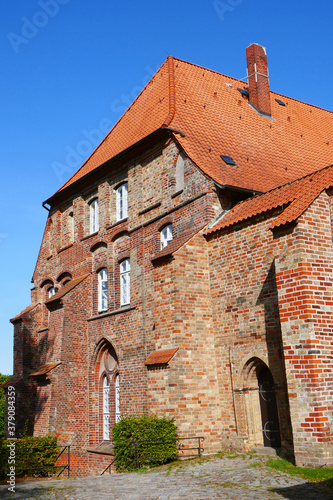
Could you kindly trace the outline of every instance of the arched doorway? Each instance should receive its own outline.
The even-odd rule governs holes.
[[[267,365],[260,358],[251,358],[246,364],[243,371],[243,379],[245,400],[247,427],[250,446],[262,446],[276,448],[280,448],[281,444],[281,439],[278,412],[276,397],[274,387],[275,385],[273,376]]]

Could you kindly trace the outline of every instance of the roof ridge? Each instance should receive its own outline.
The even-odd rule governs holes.
[[[241,79],[235,78],[220,72],[205,67],[179,58],[173,57],[174,61],[179,61],[186,64],[197,67],[204,70],[211,72],[230,79],[236,81],[245,85],[248,85],[248,82]],[[333,111],[327,109],[307,102],[302,100],[296,99],[287,95],[276,92],[270,89],[270,94],[272,94],[286,98],[318,109],[329,112],[329,113],[333,113]]]
[[[175,105],[176,101],[175,96],[175,80],[174,69],[173,58],[170,54],[167,59],[168,66],[169,84],[169,111],[168,115],[162,125],[162,127],[167,127],[170,125],[175,114]]]
[[[279,93],[272,90],[270,90],[270,93],[296,102],[301,103],[307,106],[331,113],[332,115],[333,111],[307,102],[302,100],[291,97],[284,94]]]
[[[208,71],[227,78],[244,84],[247,84],[247,82],[245,82],[241,79],[235,78],[225,74],[209,68],[203,67],[205,66],[200,65],[178,58],[173,57],[174,61],[179,61],[186,64]]]

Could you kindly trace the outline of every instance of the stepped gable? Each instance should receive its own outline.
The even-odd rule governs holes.
[[[249,97],[237,89],[248,90],[248,86],[241,81],[190,63],[169,56],[147,85],[101,143],[76,173],[58,190],[57,194],[101,165],[157,130],[167,127],[180,131],[185,136],[175,133],[174,137],[184,151],[203,173],[219,184],[261,192],[267,191],[308,174],[333,163],[333,113],[269,91],[271,115],[265,116],[259,113],[249,101]],[[237,166],[227,165],[220,155],[230,156]]]

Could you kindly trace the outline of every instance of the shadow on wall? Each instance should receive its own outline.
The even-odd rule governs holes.
[[[277,402],[282,442],[291,452],[293,445],[290,411],[287,388],[286,372],[283,351],[283,346],[279,311],[278,294],[276,280],[275,262],[273,261],[270,266],[265,280],[257,300],[256,306],[260,304],[264,306],[265,316],[265,328],[268,359],[268,366],[273,376],[274,382],[273,388],[275,392]]]
[[[23,382],[18,388],[17,408],[16,417],[16,431],[17,435],[21,434],[25,432],[29,435],[33,435],[35,425],[42,417],[48,403],[51,385],[51,381],[46,374],[31,377],[30,374],[37,370],[42,365],[46,363],[52,356],[55,339],[49,338],[47,330],[39,334],[31,333],[32,325],[29,329],[29,323],[24,326],[21,332],[23,339],[23,354],[22,358],[23,364]]]

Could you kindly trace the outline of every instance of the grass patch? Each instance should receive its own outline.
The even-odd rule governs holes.
[[[301,477],[311,482],[318,483],[333,489],[333,468],[306,468],[293,465],[292,463],[285,459],[276,458],[272,459],[269,459],[266,463],[267,466],[276,470]]]

